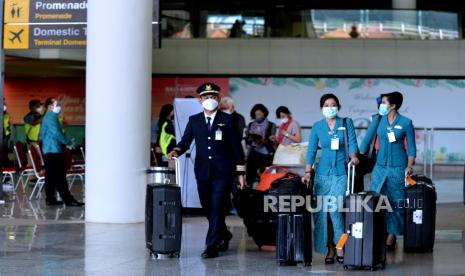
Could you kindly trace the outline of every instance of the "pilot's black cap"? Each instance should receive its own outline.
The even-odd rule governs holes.
[[[199,95],[200,96],[211,94],[219,95],[220,91],[220,87],[217,85],[213,83],[207,82],[209,83],[205,83],[199,86],[196,91]]]

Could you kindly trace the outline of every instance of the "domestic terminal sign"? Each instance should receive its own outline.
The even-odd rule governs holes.
[[[4,21],[3,44],[4,49],[74,49],[86,47],[87,27],[87,16],[88,0],[4,0]],[[155,48],[160,48],[160,26],[159,21],[160,15],[159,0],[153,0],[154,4],[153,21],[153,36],[154,40],[153,44]]]
[[[84,48],[86,45],[87,25],[86,27],[87,15],[87,0],[6,0],[4,12],[4,49],[43,49]]]

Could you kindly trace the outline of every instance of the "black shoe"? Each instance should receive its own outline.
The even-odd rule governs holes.
[[[344,257],[342,256],[336,256],[336,259],[338,263],[343,264],[344,262]]]
[[[202,258],[205,259],[211,258],[215,258],[219,256],[218,250],[216,249],[211,248],[207,248],[201,255]]]
[[[66,202],[66,206],[71,207],[81,207],[85,205],[84,203],[79,202],[75,200],[67,203]]]
[[[47,199],[46,204],[48,206],[54,206],[63,205],[63,202],[62,201],[52,200],[48,201]]]
[[[228,231],[227,233],[227,237],[221,241],[218,247],[219,251],[223,252],[228,251],[229,247],[229,243],[232,238],[232,234]]]
[[[333,253],[332,257],[329,257],[329,254],[331,253],[328,252],[325,258],[325,264],[334,264],[335,262],[335,255],[337,254]]]

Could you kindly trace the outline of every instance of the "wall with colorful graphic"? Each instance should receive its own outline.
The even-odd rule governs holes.
[[[288,105],[296,120],[304,126],[310,126],[316,121],[322,119],[319,103],[321,95],[331,92],[338,96],[342,105],[340,116],[349,116],[354,119],[356,127],[367,127],[373,114],[377,113],[376,97],[383,93],[394,91],[401,91],[404,96],[404,103],[400,112],[413,120],[415,126],[419,128],[436,128],[440,127],[457,128],[465,128],[465,109],[463,105],[465,101],[465,80],[451,79],[401,79],[379,78],[230,78],[230,94],[236,101],[238,111],[247,116],[254,103],[264,103],[270,110],[271,120],[275,119],[274,110],[281,105]],[[465,138],[465,131],[457,131],[453,133],[444,131],[436,131],[434,138],[434,149],[436,160],[446,163],[465,163],[465,146],[463,142]],[[419,162],[423,156],[424,141],[423,131],[419,130],[417,134],[417,146],[419,150]],[[360,131],[359,140],[364,136]],[[308,137],[308,133],[304,133],[304,137]]]
[[[195,89],[203,82],[210,81],[217,83],[222,89],[222,96],[230,95],[235,99],[237,110],[248,118],[249,111],[255,103],[263,103],[270,109],[270,120],[275,120],[274,111],[280,105],[288,105],[296,119],[304,126],[310,126],[322,117],[319,107],[319,100],[322,94],[329,92],[335,93],[340,99],[342,104],[341,116],[351,116],[358,127],[365,127],[369,125],[371,115],[377,112],[376,98],[379,94],[396,90],[402,92],[405,98],[400,112],[413,119],[415,126],[420,128],[433,127],[465,128],[465,80],[459,79],[403,79],[381,78],[261,78],[154,77],[152,81],[152,117],[156,118],[162,105],[173,102],[174,98],[196,97]],[[28,111],[28,101],[37,98],[43,101],[48,97],[57,97],[63,105],[63,111],[67,125],[85,125],[85,80],[81,78],[6,78],[5,83],[5,97],[13,124],[22,124],[23,118]],[[434,137],[434,148],[435,160],[440,163],[458,163],[465,162],[465,131],[436,131]],[[418,148],[422,159],[424,144],[424,135],[420,129],[417,133]],[[308,138],[308,130],[304,130],[303,136]],[[363,132],[359,132],[359,139],[363,138]]]

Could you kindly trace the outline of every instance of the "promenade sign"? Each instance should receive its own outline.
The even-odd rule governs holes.
[[[87,0],[6,0],[4,12],[4,49],[41,49],[85,48],[86,44],[87,26]]]
[[[88,0],[4,0],[4,21],[3,44],[3,49],[77,49],[86,47],[87,27],[87,16]],[[153,0],[153,44],[154,48],[160,48],[160,23],[159,25],[160,11],[159,0]]]

